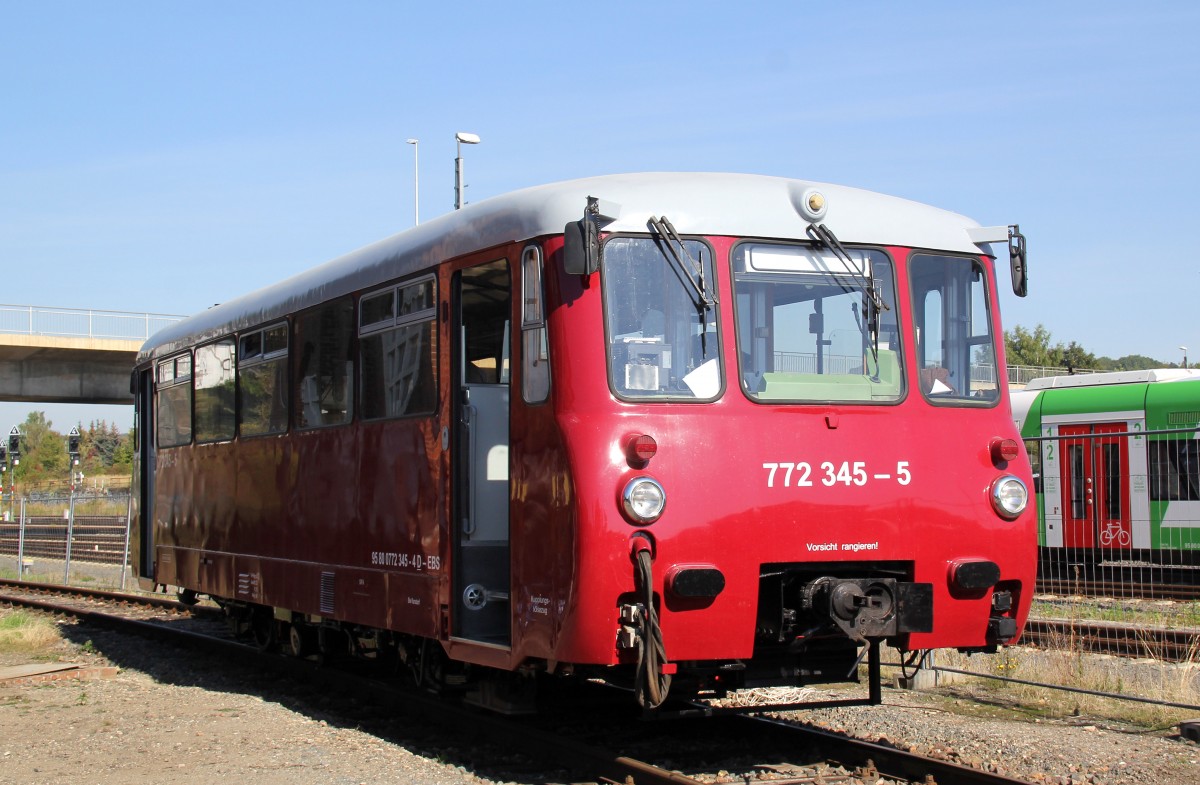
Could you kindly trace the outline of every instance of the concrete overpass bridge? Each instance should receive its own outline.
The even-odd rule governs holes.
[[[10,305],[0,305],[0,401],[50,403],[131,404],[130,375],[137,352],[148,337],[158,330],[185,317],[173,315]]]

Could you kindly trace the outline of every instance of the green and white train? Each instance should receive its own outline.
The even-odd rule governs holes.
[[[1039,378],[1011,394],[1012,413],[1028,450],[1034,474],[1039,524],[1040,574],[1047,577],[1096,576],[1101,567],[1161,568],[1178,572],[1177,578],[1161,575],[1166,580],[1198,580],[1200,560],[1200,369],[1164,369]]]

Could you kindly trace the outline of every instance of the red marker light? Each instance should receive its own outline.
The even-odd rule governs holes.
[[[646,464],[654,457],[657,451],[657,443],[651,436],[642,434],[631,438],[627,444],[627,454],[631,461],[641,464]]]
[[[1016,440],[1008,439],[994,438],[989,445],[992,462],[997,464],[1004,462],[1015,460],[1020,454],[1020,445]]]

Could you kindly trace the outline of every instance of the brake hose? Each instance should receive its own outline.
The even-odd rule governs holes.
[[[661,672],[666,661],[665,650],[657,611],[654,604],[654,596],[650,549],[642,549],[637,552],[635,565],[637,590],[645,609],[641,615],[638,639],[638,653],[635,689],[638,702],[643,708],[654,709],[661,705],[666,698],[671,682],[671,675]]]

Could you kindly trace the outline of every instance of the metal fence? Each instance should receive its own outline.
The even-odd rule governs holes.
[[[1037,378],[1094,373],[1090,370],[1043,366],[1007,366],[1006,371],[1009,386],[1022,387]],[[773,369],[780,372],[805,373],[818,373],[817,355],[813,353],[778,352],[774,353]],[[825,355],[823,369],[824,373],[847,374],[863,374],[863,356]],[[970,368],[971,380],[974,385],[993,388],[997,387],[997,370],[994,364],[972,363]]]
[[[59,573],[64,583],[72,583],[72,571],[87,573],[88,569],[102,565],[119,570],[122,588],[125,583],[125,567],[128,563],[130,494],[126,493],[90,493],[55,495],[40,494],[16,499],[6,498],[0,504],[0,555],[13,558],[18,575]]]
[[[34,306],[0,305],[0,333],[65,337],[78,337],[111,339],[144,340],[162,328],[179,321],[186,317],[175,315],[111,311],[87,309],[70,309]]]
[[[1039,524],[1038,575],[1030,617],[1019,649],[1004,650],[985,661],[984,670],[946,668],[947,672],[975,675],[1177,709],[1200,710],[1200,574],[1200,429],[1190,427],[1144,431],[1144,421],[1088,422],[1043,423],[1042,436],[1024,442],[1032,464]],[[1086,659],[1087,654],[1114,655]]]
[[[1061,367],[1009,365],[1006,369],[1008,385],[1022,387],[1037,378],[1086,374],[1095,372],[1088,369],[1081,369]],[[971,368],[972,382],[995,385],[997,381],[996,366],[990,364],[972,363]]]

